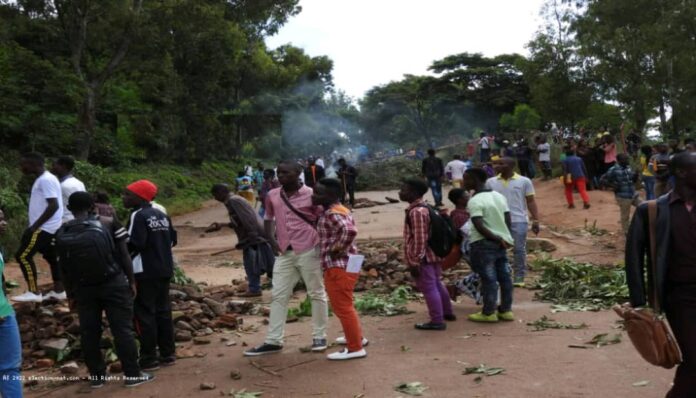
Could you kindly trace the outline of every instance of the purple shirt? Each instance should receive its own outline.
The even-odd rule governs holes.
[[[270,221],[275,220],[276,224],[276,234],[279,247],[282,252],[286,252],[291,247],[294,252],[300,254],[315,248],[318,244],[318,234],[316,228],[305,221],[288,208],[284,201],[281,197],[282,187],[270,190],[266,199],[265,209],[266,207],[265,220]],[[288,197],[289,201],[297,211],[303,214],[306,218],[315,223],[321,214],[323,209],[319,206],[313,206],[311,198],[314,191],[310,188],[303,185],[296,193]]]

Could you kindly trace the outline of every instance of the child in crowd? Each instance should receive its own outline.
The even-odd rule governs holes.
[[[457,189],[452,189],[448,195],[448,199],[455,205],[455,209],[450,212],[450,217],[453,223],[456,230],[460,230],[463,225],[469,220],[469,214],[467,210],[467,206],[469,201],[469,195],[465,190],[460,188],[455,188]]]
[[[442,258],[438,257],[428,245],[430,220],[430,210],[423,201],[423,196],[428,192],[428,185],[421,179],[412,178],[405,180],[398,195],[401,200],[409,203],[406,213],[404,232],[404,240],[405,258],[412,276],[416,279],[417,286],[425,298],[430,317],[430,322],[416,324],[414,328],[422,330],[446,330],[445,320],[450,321],[456,320],[448,292],[441,280],[441,266]]]
[[[355,244],[357,230],[349,209],[339,203],[342,196],[342,184],[338,179],[321,179],[315,186],[312,201],[314,205],[321,206],[325,209],[318,221],[317,230],[319,235],[320,259],[324,275],[325,286],[333,310],[341,322],[346,337],[337,339],[338,344],[346,344],[347,348],[326,356],[331,360],[345,360],[365,357],[367,354],[363,347],[368,344],[368,340],[363,337],[358,315],[353,305],[353,289],[359,277],[359,273],[349,273],[347,269],[349,255],[358,253]]]
[[[473,226],[470,235],[472,269],[480,275],[482,284],[483,308],[481,312],[469,315],[468,319],[475,322],[483,322],[514,321],[514,316],[511,310],[513,299],[513,285],[506,251],[514,242],[510,232],[511,219],[507,201],[503,195],[485,188],[488,177],[485,171],[477,168],[466,170],[464,177],[464,189],[476,191],[468,204],[468,209]],[[501,305],[496,309],[498,298],[498,286],[501,292]]]

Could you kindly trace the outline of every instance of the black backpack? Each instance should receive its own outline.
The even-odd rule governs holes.
[[[122,271],[114,258],[115,244],[111,234],[97,218],[83,220],[73,220],[62,226],[56,235],[56,247],[60,262],[63,268],[67,270],[69,278],[79,285],[84,286],[97,285],[105,282]]]
[[[427,205],[420,205],[416,207],[423,207],[428,209],[430,218],[430,223],[428,245],[433,252],[439,257],[446,257],[451,251],[454,245],[457,244],[459,239],[453,223],[449,216],[440,214],[437,210]],[[410,213],[407,221],[410,227]]]

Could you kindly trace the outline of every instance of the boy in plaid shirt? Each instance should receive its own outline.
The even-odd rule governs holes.
[[[340,181],[335,179],[322,179],[315,185],[312,200],[314,205],[321,206],[325,209],[318,221],[317,228],[319,237],[320,259],[324,274],[325,287],[333,310],[341,322],[346,337],[337,339],[338,344],[348,344],[346,349],[327,355],[328,360],[345,360],[365,357],[367,354],[363,347],[367,344],[367,340],[363,338],[358,315],[353,305],[353,289],[359,277],[359,273],[348,273],[346,269],[348,264],[349,255],[358,253],[354,242],[358,232],[349,210],[340,203],[342,191],[342,185]]]

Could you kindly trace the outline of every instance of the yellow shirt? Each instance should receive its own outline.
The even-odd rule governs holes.
[[[640,159],[640,163],[642,168],[642,175],[644,176],[651,177],[655,175],[650,171],[649,166],[650,165],[648,160],[645,155],[641,155]]]

